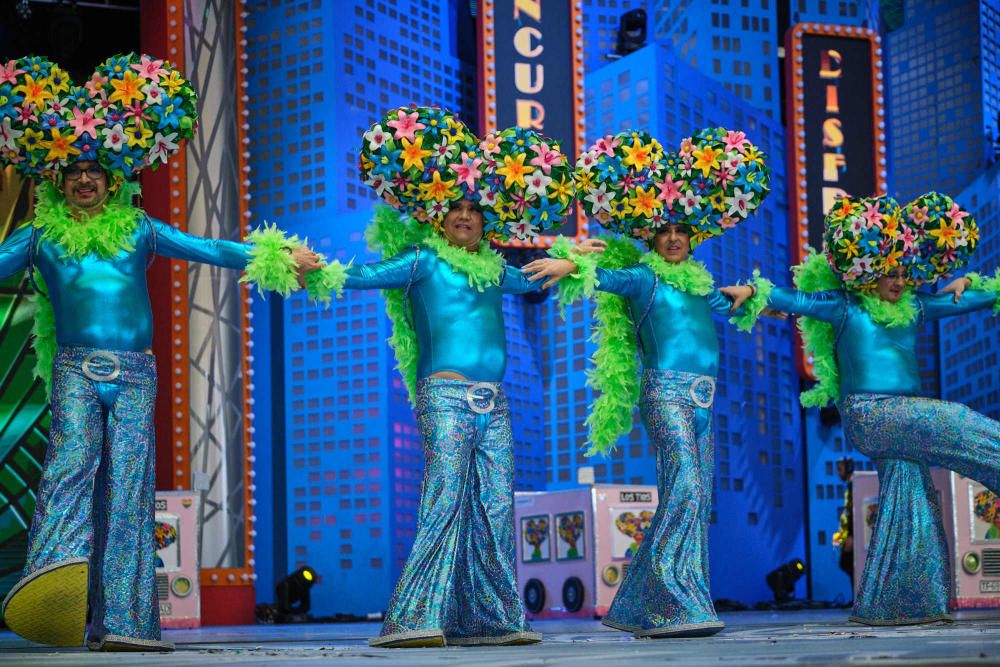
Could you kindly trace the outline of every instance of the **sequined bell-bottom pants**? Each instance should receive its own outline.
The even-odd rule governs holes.
[[[71,558],[87,558],[90,562],[91,641],[109,634],[131,638],[160,640],[159,610],[155,582],[154,503],[154,431],[153,416],[156,393],[156,369],[154,356],[139,352],[110,352],[70,346],[59,350],[54,362],[50,437],[30,532],[24,577],[40,569]]]
[[[874,625],[891,625],[927,622],[947,618],[950,594],[951,570],[938,496],[932,484],[928,466],[943,467],[980,482],[993,491],[1000,492],[1000,424],[959,403],[915,397],[855,393],[845,398],[842,405],[845,432],[857,449],[877,463],[880,484],[878,512],[851,620]]]
[[[656,447],[658,506],[650,525],[604,620],[606,625],[638,634],[659,630],[680,632],[720,626],[711,600],[709,587],[708,533],[711,506],[714,460],[711,406],[714,398],[714,379],[677,371],[646,369],[641,377],[640,412],[648,435]]]
[[[507,401],[499,384],[429,378],[418,383],[416,415],[424,448],[425,464],[415,541],[389,605],[380,637],[404,637],[439,632],[449,639],[497,638],[528,630],[516,583],[513,508],[513,442]]]

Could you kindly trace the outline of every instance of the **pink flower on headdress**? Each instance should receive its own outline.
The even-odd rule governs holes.
[[[956,258],[956,248],[945,247],[944,249],[940,251],[938,256],[941,264],[950,264],[954,262]]]
[[[750,143],[746,139],[745,133],[741,131],[729,131],[725,139],[724,139],[727,152],[733,149],[735,149],[743,154],[745,146]]]
[[[557,165],[561,162],[562,156],[558,151],[551,150],[547,143],[542,143],[530,146],[537,155],[529,161],[529,164],[540,167],[544,173],[549,174],[553,165]]]
[[[724,188],[729,183],[734,180],[734,173],[725,168],[718,172],[715,177],[715,181],[720,188]]]
[[[674,180],[668,174],[663,182],[655,185],[659,191],[657,198],[665,203],[665,208],[670,208],[674,202],[681,197],[680,186],[684,185],[684,180]]]
[[[455,173],[457,178],[457,182],[462,184],[467,187],[474,188],[478,179],[482,176],[482,172],[478,167],[482,164],[483,160],[466,152],[462,152],[458,163],[449,165]]]
[[[157,132],[154,138],[153,144],[153,148],[150,152],[149,163],[151,164],[157,160],[166,163],[170,155],[180,147],[175,141],[178,132],[174,132],[164,135]]]
[[[414,132],[427,128],[426,125],[418,121],[419,113],[415,111],[409,114],[403,110],[399,110],[396,120],[388,121],[387,125],[395,129],[394,138],[398,140],[406,137],[411,142],[415,140]]]
[[[4,65],[0,66],[0,84],[9,83],[16,83],[17,79],[16,80],[17,75],[25,72],[25,70],[17,69],[16,64],[16,60],[10,60]]]
[[[881,219],[882,215],[878,209],[878,201],[874,202],[865,202],[866,210],[862,213],[862,217],[867,221],[869,227],[875,226],[881,228]]]
[[[723,215],[720,219],[720,226],[724,229],[728,229],[733,228],[737,225],[738,221],[737,219],[728,215]]]
[[[393,179],[393,185],[396,190],[401,193],[406,192],[411,183],[411,179],[406,176],[400,171]]]
[[[909,252],[914,248],[915,238],[914,230],[909,225],[902,227],[899,237],[903,244],[903,248],[904,252]]]
[[[512,201],[514,211],[519,215],[523,214],[529,203],[527,193],[511,192],[509,195]]]
[[[500,152],[500,143],[503,141],[494,134],[490,134],[481,141],[479,145],[479,149],[484,155],[489,156]]]
[[[620,140],[610,135],[598,140],[593,147],[596,152],[605,154],[613,157],[615,148],[621,144]]]
[[[928,213],[929,207],[927,206],[922,207],[918,206],[913,206],[911,210],[910,218],[913,223],[919,225],[923,225],[928,219]]]
[[[629,173],[625,173],[622,177],[618,185],[624,193],[626,192],[634,186],[635,184],[633,176]]]
[[[137,72],[140,78],[156,81],[160,75],[164,73],[163,60],[154,60],[144,54],[141,58],[140,63],[131,64],[131,68]]]
[[[38,118],[36,113],[37,107],[32,103],[27,103],[16,109],[18,121],[23,124],[37,123]]]
[[[95,71],[90,78],[83,86],[89,91],[91,98],[97,97],[103,90],[107,82],[107,78],[103,76],[98,72]]]
[[[964,218],[969,216],[969,213],[961,209],[958,204],[953,202],[951,208],[946,215],[952,220],[956,227],[959,227],[963,224]]]
[[[685,157],[690,156],[694,148],[693,142],[691,137],[686,137],[688,138],[683,139],[680,145],[680,149],[678,153],[681,157]]]
[[[124,107],[125,110],[124,117],[130,117],[134,118],[138,124],[142,124],[144,120],[149,122],[150,118],[146,114],[144,105],[138,100],[134,100],[131,104]]]
[[[95,139],[98,137],[98,126],[105,124],[104,118],[95,118],[96,109],[87,107],[86,111],[82,111],[79,107],[73,108],[73,118],[67,122],[74,130],[75,134],[80,137],[88,135]]]

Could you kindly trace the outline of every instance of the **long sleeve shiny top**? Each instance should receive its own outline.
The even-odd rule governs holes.
[[[858,298],[846,291],[832,291],[808,293],[789,288],[773,288],[768,305],[782,312],[810,317],[833,324],[836,341],[835,350],[839,372],[841,396],[857,393],[874,393],[896,395],[919,396],[921,391],[916,345],[916,332],[920,324],[993,306],[995,294],[982,290],[967,290],[956,304],[951,295],[915,294],[917,317],[908,326],[890,327],[875,323]]]
[[[61,247],[36,235],[35,268],[43,276],[55,314],[57,343],[61,346],[80,346],[123,351],[143,351],[152,345],[153,319],[146,279],[147,264],[154,250],[154,240],[150,225],[140,220],[131,238],[134,251],[120,251],[114,258],[106,259],[92,253],[80,259],[67,257]],[[187,234],[157,220],[151,220],[155,235],[155,254],[174,258],[200,262],[242,270],[250,260],[250,245],[230,241],[202,238]],[[0,278],[5,278],[27,268],[31,226],[24,226],[12,233],[0,247]]]
[[[643,321],[638,332],[641,345],[641,359],[644,368],[681,371],[714,377],[717,375],[719,350],[717,334],[713,322],[712,313],[728,316],[732,303],[726,296],[716,289],[704,296],[693,295],[677,289],[661,280],[657,282],[654,294],[654,272],[649,266],[638,264],[619,270],[597,269],[598,290],[625,297],[633,323]]]
[[[407,249],[392,258],[379,262],[348,267],[345,289],[409,289],[408,297],[418,344],[418,378],[424,378],[439,372],[449,371],[460,374],[469,380],[497,382],[503,380],[506,364],[506,343],[502,309],[502,293],[522,294],[540,289],[542,281],[530,282],[518,268],[506,266],[499,286],[486,286],[482,292],[470,286],[466,275],[455,270],[429,247]]]

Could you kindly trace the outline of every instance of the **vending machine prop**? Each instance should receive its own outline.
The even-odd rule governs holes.
[[[944,469],[931,468],[931,476],[941,503],[943,525],[948,543],[953,575],[951,608],[956,610],[972,608],[1000,608],[1000,499],[979,483]],[[874,471],[857,471],[853,477],[854,516],[853,521],[855,571],[855,588],[862,573],[878,505],[878,478]]]
[[[598,617],[605,615],[621,581],[651,522],[658,500],[655,486],[621,485],[594,485],[577,489],[547,492],[519,492],[515,494],[515,519],[518,530],[517,561],[518,582],[529,618]]]
[[[201,501],[199,493],[188,491],[157,491],[155,503],[155,538],[157,546],[157,587],[160,611],[161,626],[165,628],[193,628],[201,626],[201,619],[199,575],[200,571],[199,552],[200,533],[199,528]]]

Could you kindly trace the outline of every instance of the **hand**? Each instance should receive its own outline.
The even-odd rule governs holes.
[[[788,314],[768,306],[763,309],[761,313],[762,316],[782,320],[788,319]]]
[[[606,242],[602,240],[594,238],[587,238],[578,243],[575,247],[576,251],[582,254],[603,253],[607,246]]]
[[[752,297],[756,294],[756,288],[751,285],[744,285],[740,286],[733,286],[721,287],[719,291],[732,299],[733,303],[729,312],[734,312],[748,299]]]
[[[954,303],[958,303],[965,290],[971,286],[971,282],[968,278],[960,277],[954,280],[945,287],[939,291],[939,294],[954,294]]]
[[[550,287],[566,276],[577,271],[578,267],[574,262],[565,259],[545,258],[541,258],[533,261],[523,267],[522,272],[530,276],[528,279],[531,283],[545,277],[550,277],[542,286],[544,289]]]
[[[312,250],[306,246],[302,245],[291,249],[291,254],[292,258],[296,263],[296,267],[298,274],[298,280],[301,287],[305,288],[305,274],[322,268],[325,264],[320,256]]]

